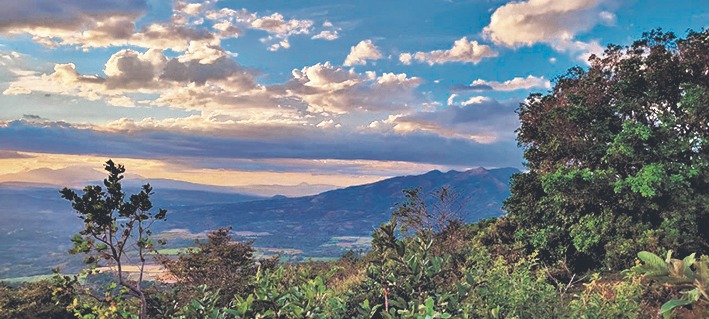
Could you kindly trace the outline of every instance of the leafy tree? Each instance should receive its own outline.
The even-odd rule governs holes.
[[[220,290],[220,297],[217,304],[224,306],[237,294],[241,295],[250,291],[254,287],[256,274],[260,265],[263,270],[273,268],[278,261],[278,257],[259,261],[254,256],[255,250],[250,242],[243,242],[233,241],[229,233],[232,228],[220,228],[207,235],[208,239],[204,242],[198,242],[197,248],[191,248],[179,255],[177,259],[166,259],[162,261],[167,269],[177,280],[176,286],[188,300],[200,286],[205,285],[213,290]]]
[[[140,300],[140,319],[147,319],[147,303],[145,294],[142,287],[144,268],[146,264],[146,253],[152,249],[154,245],[151,236],[150,226],[156,221],[166,219],[166,210],[161,209],[155,214],[151,213],[152,205],[150,197],[153,193],[150,184],[143,185],[140,192],[127,198],[121,184],[125,170],[124,166],[108,160],[104,166],[109,175],[103,182],[105,189],[97,185],[86,186],[81,196],[69,188],[63,188],[60,192],[63,198],[71,201],[72,206],[84,224],[84,229],[72,238],[74,246],[69,253],[86,253],[86,263],[95,266],[100,262],[104,262],[110,266],[115,266],[117,283],[121,288]],[[137,255],[138,276],[137,280],[129,280],[124,268],[130,261],[130,255]],[[111,301],[110,296],[103,296],[100,300]],[[109,290],[113,290],[116,285],[111,285]]]
[[[709,31],[696,32],[690,31],[685,39],[677,39],[675,35],[658,29],[645,34],[628,47],[610,45],[601,57],[591,56],[589,70],[576,67],[556,79],[556,84],[548,94],[532,94],[518,109],[521,125],[518,132],[518,144],[522,146],[529,171],[513,176],[510,197],[504,204],[511,220],[519,226],[516,236],[531,250],[540,250],[540,257],[549,260],[566,260],[578,269],[603,265],[615,269],[626,268],[638,251],[666,247],[686,254],[692,251],[709,252],[709,164],[709,39]]]

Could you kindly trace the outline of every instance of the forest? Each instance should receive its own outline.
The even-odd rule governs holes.
[[[428,205],[419,190],[404,190],[406,197],[388,221],[373,231],[371,250],[349,252],[332,262],[279,263],[278,257],[262,259],[254,256],[253,242],[232,241],[228,227],[213,230],[205,240],[173,257],[154,255],[161,242],[153,239],[149,226],[170,218],[169,212],[151,207],[152,188],[146,184],[138,194],[126,195],[121,184],[126,168],[109,160],[104,166],[108,175],[102,186],[87,186],[80,194],[66,187],[60,192],[84,222],[84,229],[74,237],[71,253],[86,255],[87,270],[77,275],[56,274],[52,279],[17,285],[0,284],[0,318],[524,318],[709,318],[709,90],[709,31],[688,31],[684,39],[658,29],[646,33],[630,46],[609,45],[601,56],[591,56],[589,68],[576,67],[557,77],[550,92],[530,95],[518,108],[520,124],[516,139],[523,150],[527,170],[511,177],[511,194],[504,204],[505,216],[466,224],[446,188],[436,191],[436,205]],[[154,258],[165,267],[169,280],[154,281],[143,278],[143,267]],[[139,269],[137,277],[126,275],[127,260]],[[100,265],[114,265],[115,272],[98,272]]]

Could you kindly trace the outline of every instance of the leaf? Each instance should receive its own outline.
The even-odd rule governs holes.
[[[658,276],[659,275],[668,275],[668,267],[667,263],[658,256],[650,252],[644,251],[638,252],[638,258],[642,260],[651,270],[645,274]]]
[[[674,308],[691,304],[693,302],[692,301],[684,299],[672,299],[661,306],[660,310],[660,314],[662,314],[665,319],[667,319],[671,318],[671,312]]]

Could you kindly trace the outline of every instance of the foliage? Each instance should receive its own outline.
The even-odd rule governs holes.
[[[312,279],[304,279],[300,283],[285,287],[281,286],[283,275],[283,266],[273,270],[258,271],[256,285],[252,293],[245,297],[237,296],[233,302],[229,311],[237,318],[321,318],[341,318],[344,310],[344,302],[341,297],[334,296],[334,292],[325,285],[325,280],[333,273],[319,275]]]
[[[570,310],[570,317],[582,319],[619,318],[626,318],[630,319],[643,318],[643,311],[641,307],[641,298],[645,289],[640,282],[640,277],[636,276],[630,276],[622,280],[613,280],[601,278],[599,274],[595,272],[589,282],[584,284],[584,289],[579,298],[571,301],[569,305]]]
[[[664,260],[658,256],[650,252],[644,251],[638,253],[638,258],[645,263],[631,268],[634,272],[642,274],[650,278],[673,286],[681,289],[682,298],[668,300],[660,309],[660,313],[666,318],[670,318],[673,309],[691,304],[697,302],[709,302],[709,257],[705,256],[699,259],[695,259],[695,252],[681,260],[672,258],[672,251],[670,250]]]
[[[254,258],[254,249],[251,242],[234,242],[229,234],[231,228],[220,228],[210,233],[206,242],[198,242],[196,248],[190,248],[179,254],[178,259],[163,258],[162,263],[170,274],[177,280],[176,288],[180,291],[179,301],[188,302],[190,297],[196,293],[196,289],[202,290],[202,285],[214,290],[219,289],[223,297],[219,298],[218,304],[222,306],[227,305],[234,295],[243,294],[251,290],[255,282],[256,273],[259,265],[264,269],[274,267],[278,257],[259,261]]]
[[[103,182],[105,190],[99,185],[86,186],[81,196],[69,188],[65,188],[60,191],[62,198],[69,200],[84,225],[84,229],[72,237],[73,247],[69,253],[83,253],[87,255],[85,262],[93,267],[102,262],[116,268],[116,281],[120,288],[114,296],[115,284],[107,288],[103,297],[92,296],[97,299],[123,300],[123,294],[130,294],[140,300],[140,319],[147,319],[147,301],[141,285],[143,281],[143,272],[146,261],[146,252],[153,249],[154,243],[151,239],[150,227],[155,221],[164,220],[167,212],[161,209],[155,214],[151,213],[152,205],[150,197],[153,193],[149,184],[144,185],[139,193],[127,198],[121,183],[125,170],[124,166],[108,160],[104,166],[109,175]],[[137,254],[139,272],[137,280],[129,280],[123,268],[128,262],[129,254]],[[73,309],[89,308],[100,307],[97,305],[82,305]],[[110,304],[107,311],[114,311],[114,305]]]
[[[66,306],[71,302],[69,298],[58,299],[53,297],[54,286],[51,280],[42,280],[36,282],[24,283],[15,287],[10,286],[0,283],[0,319],[23,319],[46,318],[66,319],[73,318],[72,314],[66,310]]]
[[[666,247],[686,254],[692,251],[707,252],[709,245],[709,233],[701,230],[709,228],[709,162],[708,158],[709,124],[709,74],[705,71],[709,61],[709,30],[700,32],[690,31],[685,39],[677,39],[674,34],[657,29],[648,33],[628,47],[608,46],[603,55],[591,57],[588,71],[577,66],[556,79],[555,85],[548,94],[532,94],[518,109],[521,125],[518,132],[518,143],[522,146],[529,171],[512,177],[511,197],[504,203],[510,219],[523,226],[516,237],[531,251],[538,250],[544,261],[566,260],[574,269],[583,270],[603,266],[613,269],[627,268],[638,251]]]

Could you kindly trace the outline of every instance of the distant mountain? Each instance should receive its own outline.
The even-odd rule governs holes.
[[[254,245],[266,253],[286,249],[291,254],[301,258],[316,257],[337,257],[348,249],[367,248],[373,228],[389,219],[397,204],[404,200],[403,189],[421,188],[424,195],[446,186],[460,198],[463,215],[470,221],[502,214],[501,203],[509,194],[509,177],[519,171],[507,168],[487,170],[480,168],[462,172],[452,171],[446,172],[432,171],[422,175],[396,177],[369,184],[328,191],[317,195],[292,198],[276,196],[270,198],[216,191],[220,189],[197,190],[195,185],[187,185],[193,190],[164,188],[172,185],[168,182],[150,181],[155,190],[154,206],[168,209],[168,222],[154,224],[155,233],[166,238],[172,247],[189,245],[204,232],[221,227],[232,226],[236,239],[256,241]],[[67,255],[71,236],[81,229],[81,221],[75,216],[68,202],[60,198],[57,187],[25,183],[0,183],[0,257],[0,278],[48,273],[52,267],[63,266],[68,271],[76,270],[82,258]],[[134,192],[141,182],[126,183],[127,192]]]
[[[421,188],[422,194],[427,195],[445,186],[459,198],[462,214],[469,222],[482,218],[500,216],[502,203],[509,194],[509,179],[511,175],[520,171],[510,168],[488,170],[480,168],[462,172],[454,171],[446,172],[432,171],[422,175],[396,177],[369,184],[328,191],[317,195],[294,198],[275,197],[270,199],[229,204],[205,205],[189,207],[172,212],[169,217],[170,222],[162,226],[184,229],[194,233],[221,226],[232,226],[235,231],[245,231],[263,234],[257,237],[246,236],[242,239],[255,239],[256,246],[302,250],[304,256],[319,257],[337,256],[343,252],[343,248],[353,248],[357,246],[346,241],[367,240],[373,229],[389,219],[397,204],[404,201],[403,189]],[[430,203],[432,196],[425,196]]]

